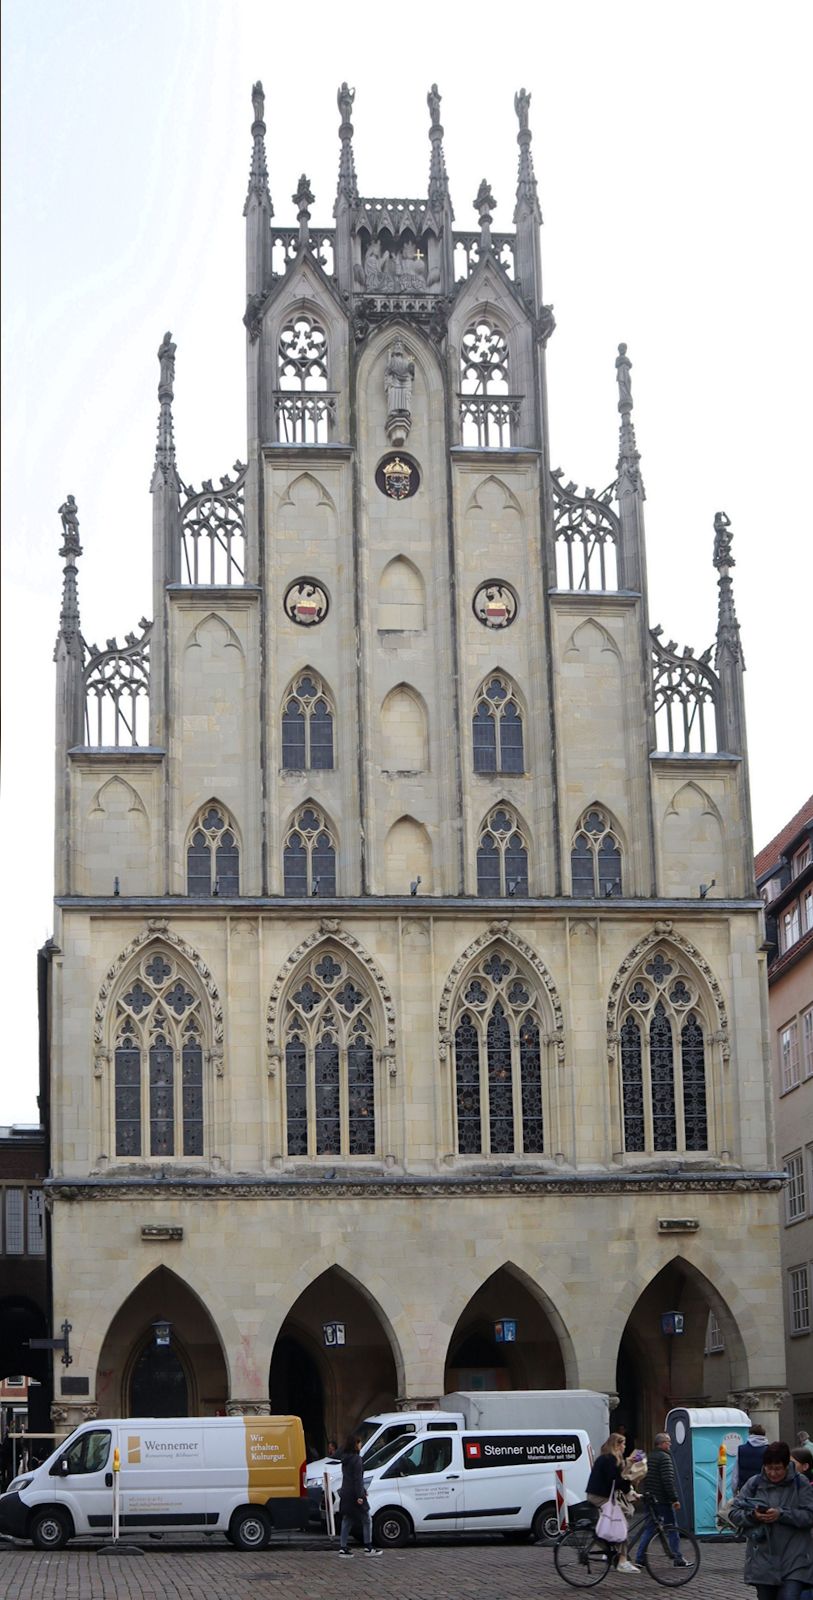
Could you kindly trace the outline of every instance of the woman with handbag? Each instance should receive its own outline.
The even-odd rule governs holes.
[[[638,1573],[640,1569],[627,1558],[627,1523],[621,1506],[616,1503],[616,1496],[629,1486],[624,1473],[624,1460],[625,1438],[623,1434],[615,1432],[605,1441],[591,1471],[586,1490],[586,1500],[600,1509],[596,1530],[597,1535],[616,1545],[618,1550],[617,1571],[628,1574]]]

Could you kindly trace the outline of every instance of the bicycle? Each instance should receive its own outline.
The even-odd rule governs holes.
[[[681,1587],[693,1580],[700,1567],[700,1550],[696,1538],[689,1530],[666,1523],[658,1513],[653,1502],[647,1499],[644,1508],[638,1511],[630,1526],[627,1541],[628,1549],[633,1550],[642,1533],[649,1514],[656,1525],[643,1557],[643,1564],[650,1577],[662,1586]],[[600,1583],[617,1563],[618,1553],[615,1546],[598,1537],[595,1530],[599,1512],[592,1505],[586,1504],[573,1510],[574,1523],[557,1541],[554,1548],[554,1562],[558,1574],[572,1587],[593,1587]],[[676,1543],[678,1553],[677,1558],[673,1547]]]

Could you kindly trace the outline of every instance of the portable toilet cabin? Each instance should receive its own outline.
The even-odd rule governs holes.
[[[725,1407],[677,1407],[668,1412],[664,1428],[672,1438],[672,1455],[679,1484],[681,1505],[678,1520],[698,1534],[710,1534],[719,1531],[716,1524],[720,1446],[724,1445],[726,1453],[724,1500],[731,1498],[731,1475],[739,1446],[746,1441],[750,1426],[749,1416],[741,1409]]]

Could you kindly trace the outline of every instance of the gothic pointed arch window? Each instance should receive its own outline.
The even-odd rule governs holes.
[[[498,773],[519,774],[525,771],[523,735],[523,718],[516,691],[508,678],[498,673],[486,678],[478,689],[472,723],[474,773]]]
[[[513,808],[504,803],[492,808],[481,827],[477,852],[477,894],[482,897],[527,896],[529,892],[528,865],[528,846],[524,828],[520,823]]]
[[[322,946],[308,961],[289,988],[283,1016],[286,1149],[289,1156],[373,1156],[376,1152],[375,1082],[376,1030],[372,998],[366,981],[349,965],[342,950]]]
[[[709,1147],[710,1096],[707,1081],[707,1053],[709,1034],[705,1003],[697,979],[690,966],[669,947],[657,947],[648,953],[627,984],[620,1013],[620,1091],[624,1149],[627,1153],[707,1151]]]
[[[282,722],[282,767],[289,770],[332,770],[334,765],[334,709],[332,699],[321,678],[308,668],[291,682],[283,701]]]
[[[577,826],[571,849],[571,890],[574,897],[602,897],[622,894],[622,858],[620,841],[617,830],[605,810],[597,806],[591,806],[582,816]]]
[[[189,834],[186,853],[187,871],[187,894],[191,897],[206,897],[214,895],[231,896],[239,895],[239,862],[240,850],[236,828],[227,810],[217,801],[212,800],[201,808],[194,821]]]
[[[459,405],[462,444],[485,448],[507,448],[514,442],[521,412],[521,397],[510,393],[510,361],[508,341],[505,333],[490,317],[482,315],[466,329],[461,340]]]
[[[328,392],[328,340],[326,330],[317,317],[301,309],[285,322],[280,332],[277,355],[277,384],[274,400],[278,439],[291,443],[321,443],[328,441],[336,416],[336,395]]]
[[[493,945],[470,973],[461,988],[454,1017],[454,1116],[457,1152],[464,1155],[543,1154],[544,1146],[542,1016],[534,985],[519,968],[512,955]]]
[[[320,808],[308,802],[296,812],[286,835],[283,855],[284,877],[284,894],[288,897],[333,897],[336,893],[336,844],[334,832]]]
[[[152,945],[136,962],[119,988],[112,1019],[114,1076],[114,1146],[116,1157],[135,1159],[202,1156],[204,1152],[204,1066],[207,1050],[209,1022],[208,1008],[196,978],[171,950]]]

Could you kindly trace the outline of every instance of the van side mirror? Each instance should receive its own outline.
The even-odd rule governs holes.
[[[68,1475],[69,1471],[69,1464],[66,1457],[62,1457],[57,1460],[51,1468],[49,1475],[63,1477]]]

